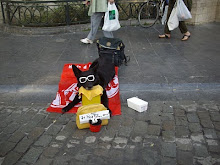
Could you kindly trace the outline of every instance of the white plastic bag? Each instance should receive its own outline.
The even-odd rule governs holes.
[[[176,2],[175,4],[170,15],[168,22],[168,27],[170,31],[173,30],[179,26],[179,20],[177,14],[177,7]]]
[[[177,14],[179,21],[183,21],[189,19],[193,18],[192,17],[191,13],[190,12],[183,1],[184,0],[177,0]]]
[[[104,24],[102,28],[102,30],[107,31],[114,31],[118,30],[121,27],[118,19],[119,18],[119,14],[116,6],[115,3],[111,4],[108,1],[108,10],[105,14],[104,20]]]

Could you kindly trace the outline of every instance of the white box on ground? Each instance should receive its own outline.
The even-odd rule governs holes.
[[[128,108],[129,107],[139,112],[142,112],[147,110],[148,106],[148,102],[147,102],[136,97],[134,97],[127,99]]]

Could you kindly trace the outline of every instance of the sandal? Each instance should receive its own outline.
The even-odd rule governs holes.
[[[190,35],[184,35],[181,40],[183,41],[187,41],[190,37]]]
[[[171,37],[169,35],[165,34],[161,35],[159,35],[159,38],[165,38],[169,39]]]

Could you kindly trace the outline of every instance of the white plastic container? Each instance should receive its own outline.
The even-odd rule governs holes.
[[[129,107],[139,112],[143,112],[147,110],[148,106],[148,102],[147,102],[136,97],[134,97],[127,99],[128,108]]]

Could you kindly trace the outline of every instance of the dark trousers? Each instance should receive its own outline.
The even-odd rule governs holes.
[[[172,11],[173,8],[175,4],[176,0],[169,0],[169,3],[167,17],[167,21],[168,23],[168,20]],[[180,21],[179,24],[179,28],[181,32],[182,33],[186,33],[188,30],[184,21]],[[191,11],[192,5],[192,0],[184,0],[184,2],[189,10],[190,11]],[[167,23],[166,23],[164,30],[164,31],[166,34],[170,34],[170,33]]]

